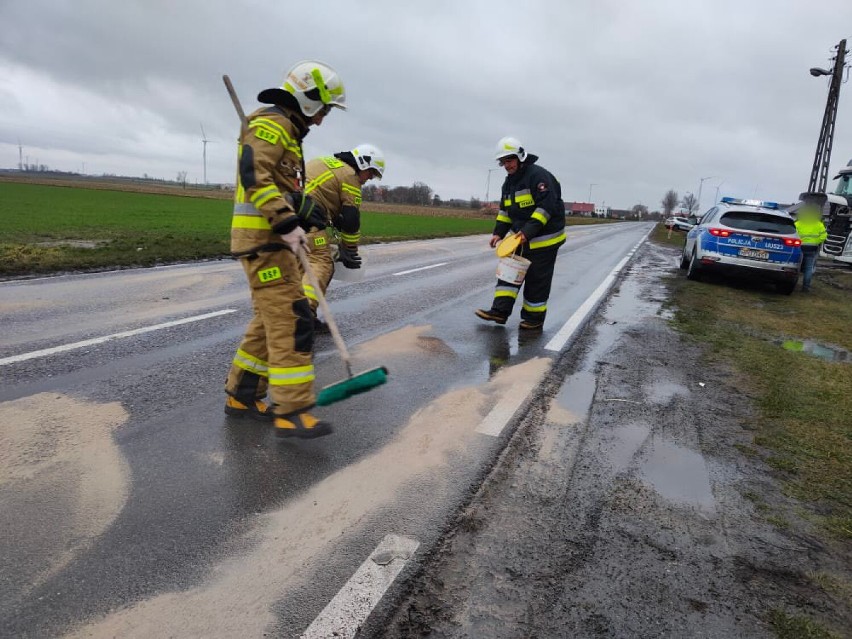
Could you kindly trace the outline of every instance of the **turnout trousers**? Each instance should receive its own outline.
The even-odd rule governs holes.
[[[309,408],[315,404],[313,382],[315,377],[312,359],[314,333],[313,316],[302,286],[302,272],[295,255],[288,249],[239,258],[248,278],[252,299],[253,315],[231,365],[226,384],[226,392],[246,404],[270,394],[273,415],[279,416]]]
[[[531,322],[543,322],[545,318],[547,309],[547,303],[550,293],[555,263],[559,247],[557,247],[528,252],[523,257],[530,260],[531,264],[521,285],[517,285],[498,279],[491,310],[508,318],[511,314],[516,300],[523,286],[523,294],[521,319]]]
[[[321,289],[321,293],[325,295],[334,273],[335,266],[333,259],[332,247],[329,243],[328,235],[325,229],[308,233],[307,238],[311,251],[307,256]],[[306,274],[305,274],[302,281],[304,292],[309,302],[311,310],[316,314],[318,303],[318,297]]]

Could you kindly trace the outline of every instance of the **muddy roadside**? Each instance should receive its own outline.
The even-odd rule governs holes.
[[[388,618],[370,620],[360,636],[395,638],[400,637],[836,637],[851,636],[852,620],[848,583],[852,583],[848,547],[816,533],[808,518],[788,515],[803,510],[786,494],[779,478],[760,456],[747,454],[753,442],[754,400],[739,387],[735,373],[722,364],[708,364],[701,347],[671,328],[666,279],[676,272],[677,249],[645,243],[612,296],[571,354],[559,361],[539,400],[521,423],[501,459],[459,521],[424,564]],[[784,511],[783,522],[774,513]]]

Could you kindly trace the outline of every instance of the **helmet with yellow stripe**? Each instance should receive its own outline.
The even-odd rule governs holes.
[[[337,72],[327,64],[317,61],[301,61],[295,65],[288,71],[285,81],[280,89],[268,89],[261,92],[258,96],[259,101],[267,103],[282,104],[281,95],[282,90],[294,97],[303,115],[309,118],[321,112],[327,113],[332,106],[345,110],[346,106],[345,88]]]
[[[526,161],[527,154],[521,143],[517,138],[511,137],[503,137],[498,142],[496,147],[495,160],[500,160],[507,157],[516,156],[520,162]]]
[[[352,149],[351,152],[359,170],[371,170],[375,172],[378,179],[382,179],[385,168],[385,160],[384,155],[380,149],[374,145],[365,143],[366,144],[360,144]]]

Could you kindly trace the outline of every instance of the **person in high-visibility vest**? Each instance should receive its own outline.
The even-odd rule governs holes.
[[[302,287],[302,272],[297,253],[307,247],[306,229],[325,228],[324,213],[302,189],[305,169],[301,142],[311,126],[319,126],[334,106],[345,110],[345,90],[338,73],[325,63],[304,60],[290,69],[282,87],[262,90],[257,100],[268,105],[250,114],[240,136],[237,180],[231,232],[231,252],[240,262],[247,276],[252,301],[253,315],[231,364],[225,388],[226,394],[225,412],[232,416],[272,421],[276,437],[314,438],[332,433],[332,425],[308,412],[315,405],[313,353],[314,325],[310,305]],[[264,402],[268,391],[272,405]]]
[[[827,198],[825,194],[808,192],[800,195],[802,204],[796,212],[797,218],[795,224],[799,237],[802,242],[802,252],[803,256],[801,270],[803,275],[802,292],[809,292],[816,266],[816,262],[820,247],[827,237],[826,227],[822,221],[822,210]]]

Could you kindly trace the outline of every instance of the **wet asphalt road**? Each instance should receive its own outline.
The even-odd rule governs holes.
[[[623,224],[571,229],[558,258],[544,335],[517,335],[518,307],[505,328],[479,322],[471,311],[490,305],[496,263],[484,237],[365,246],[365,279],[358,283],[333,283],[329,298],[358,370],[382,364],[391,370],[388,385],[317,412],[334,423],[336,434],[313,442],[276,442],[265,425],[224,418],[222,389],[228,365],[250,314],[248,296],[240,266],[230,261],[0,283],[0,361],[28,353],[218,311],[234,311],[206,319],[0,366],[0,417],[7,433],[20,425],[21,439],[0,447],[0,460],[9,470],[0,476],[0,636],[36,637],[78,632],[80,636],[219,636],[300,635],[388,532],[417,540],[424,552],[438,537],[500,451],[510,429],[500,437],[477,435],[471,429],[501,394],[500,370],[535,376],[553,356],[543,346],[649,229],[648,224]],[[328,384],[345,376],[329,335],[316,340],[318,385]]]

